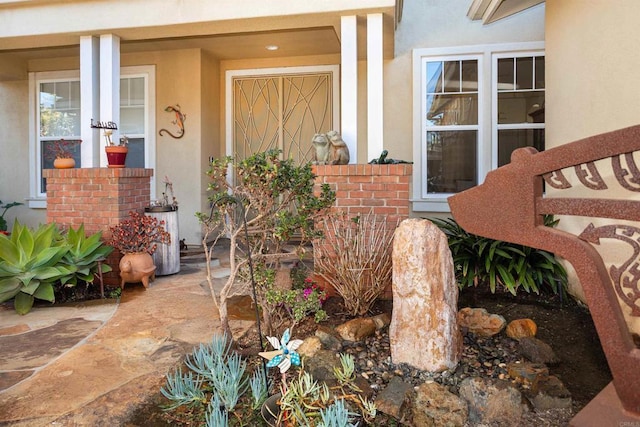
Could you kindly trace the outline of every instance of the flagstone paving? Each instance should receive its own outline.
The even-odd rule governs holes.
[[[140,285],[128,285],[119,301],[110,300],[46,307],[38,306],[25,316],[19,316],[6,304],[0,307],[0,426],[22,427],[55,426],[122,426],[137,406],[142,404],[162,386],[165,374],[199,343],[209,341],[220,325],[217,311],[209,294],[203,263],[188,263],[176,275],[159,277],[146,290]],[[241,334],[253,324],[253,320],[230,320],[234,336]],[[216,288],[223,285],[225,278],[215,279]],[[251,319],[251,314],[234,318]]]

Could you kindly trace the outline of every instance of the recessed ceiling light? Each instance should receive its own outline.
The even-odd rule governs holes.
[[[278,50],[279,48],[279,46],[275,45],[269,45],[265,46],[266,49],[272,51]]]

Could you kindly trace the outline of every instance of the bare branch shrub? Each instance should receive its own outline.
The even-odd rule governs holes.
[[[344,300],[345,308],[354,316],[366,314],[392,280],[392,259],[391,255],[393,235],[399,221],[388,221],[387,215],[376,215],[371,212],[349,219],[344,211],[327,217],[324,221],[325,231],[325,238],[314,243],[314,250],[319,252],[314,267],[317,273],[333,286],[336,291]]]
[[[323,216],[335,201],[335,195],[326,184],[314,195],[314,175],[310,164],[296,165],[292,159],[282,159],[280,150],[270,150],[263,153],[257,153],[245,159],[237,161],[230,157],[214,159],[207,174],[210,180],[208,187],[211,211],[196,213],[203,228],[203,246],[207,260],[207,279],[214,303],[219,311],[223,331],[231,336],[228,318],[227,301],[232,296],[246,293],[250,288],[249,255],[256,273],[254,277],[268,279],[272,273],[278,270],[282,261],[303,258],[306,243],[322,235],[314,226],[316,219]],[[215,244],[222,236],[230,238],[230,276],[218,294],[215,292],[209,266]],[[273,280],[257,280],[255,302],[261,308],[264,324],[268,333],[272,333],[271,311],[268,306],[267,292],[272,289]],[[228,178],[229,172],[233,178],[232,183]]]

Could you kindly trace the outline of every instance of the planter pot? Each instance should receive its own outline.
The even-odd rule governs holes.
[[[277,422],[280,411],[280,406],[277,404],[282,395],[278,393],[269,397],[263,404],[261,408],[261,414],[263,418],[268,425],[273,427],[277,426]]]
[[[149,281],[155,280],[155,274],[156,266],[154,265],[153,258],[146,252],[140,252],[136,253],[132,253],[124,254],[119,264],[121,281],[120,286],[123,290],[126,283],[142,283],[146,289],[149,287]]]
[[[151,255],[156,266],[156,275],[161,276],[174,274],[180,272],[180,250],[178,218],[177,208],[167,207],[159,206],[161,207],[151,207],[145,208],[145,215],[156,218],[159,222],[163,220],[165,229],[170,235],[171,242],[168,244],[158,244],[156,251]]]
[[[54,168],[59,169],[63,169],[74,168],[75,166],[75,160],[72,158],[58,158],[54,159],[53,164]]]
[[[124,168],[125,164],[126,156],[128,152],[128,147],[124,146],[106,146],[105,149],[107,155],[108,165],[109,168]]]
[[[177,207],[171,206],[152,206],[150,207],[145,207],[145,212],[168,212],[177,211]]]

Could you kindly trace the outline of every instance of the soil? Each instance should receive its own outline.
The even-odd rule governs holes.
[[[597,395],[612,379],[610,371],[589,311],[586,307],[577,303],[572,299],[562,299],[558,296],[538,296],[534,294],[520,294],[516,296],[505,294],[475,293],[472,289],[460,294],[459,307],[471,306],[485,308],[488,312],[503,315],[508,322],[520,318],[530,318],[538,325],[537,337],[551,346],[560,360],[559,365],[549,367],[551,375],[557,376],[571,393],[574,403],[574,409],[579,410]]]
[[[590,315],[587,309],[570,299],[552,295],[543,296],[524,294],[519,295],[482,293],[474,289],[468,289],[460,293],[459,307],[484,307],[488,312],[503,315],[507,321],[522,318],[531,318],[538,326],[537,337],[550,345],[562,363],[550,368],[550,373],[558,377],[570,392],[573,399],[573,413],[575,414],[599,393],[611,380],[611,375]],[[167,402],[158,391],[149,402],[134,413],[126,425],[130,427],[137,426],[153,427],[158,426],[195,425],[184,421],[190,419],[197,419],[198,413],[187,410],[175,418],[176,414],[167,414],[160,409],[160,405]],[[100,297],[97,286],[79,286],[56,293],[56,302],[75,301]],[[342,300],[338,297],[332,297],[325,304],[325,309],[329,315],[329,319],[321,324],[329,326],[339,325],[350,318],[343,309]],[[259,350],[258,334],[255,328],[237,341],[237,351],[246,356],[255,356]],[[310,318],[295,328],[295,338],[303,339],[314,334],[317,324]],[[372,310],[372,315],[384,312],[391,313],[392,301],[377,301]],[[545,425],[565,425],[564,421],[558,424],[550,423]]]

